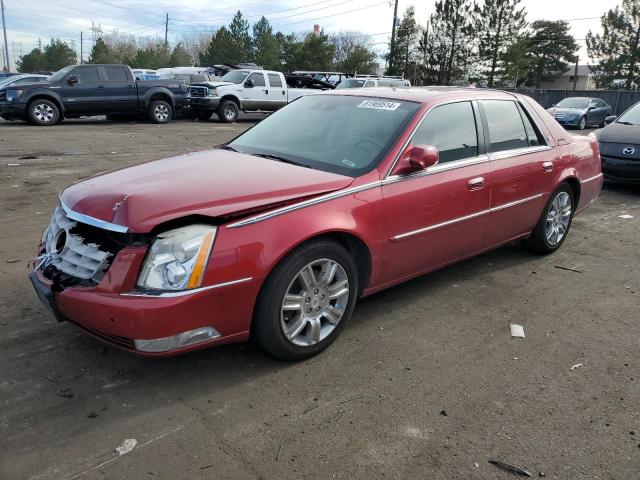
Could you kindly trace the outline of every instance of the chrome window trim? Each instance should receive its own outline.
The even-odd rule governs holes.
[[[545,144],[545,146],[524,147],[522,148],[506,150],[497,152],[493,152],[489,153],[489,157],[492,161],[515,157],[535,153],[551,150],[553,148]]]
[[[424,170],[405,175],[395,175],[389,176],[382,181],[383,185],[391,184],[396,182],[418,178],[433,174],[447,171],[468,166],[475,165],[487,162],[490,160],[488,155],[484,154],[481,155],[435,165]]]
[[[601,173],[600,173],[596,175],[580,181],[582,185],[583,184],[588,183],[598,179],[604,175]]]
[[[461,217],[415,230],[397,235],[389,239],[392,241],[398,241],[413,236],[458,223],[499,211],[537,199],[543,196],[543,194],[538,194],[528,197],[495,207],[477,212]]]
[[[119,233],[128,233],[129,227],[124,226],[105,221],[83,214],[74,211],[65,204],[60,194],[59,199],[60,205],[65,212],[68,218],[86,224],[99,228]]]
[[[382,184],[381,180],[333,192],[316,197],[312,199],[290,205],[272,210],[265,213],[259,214],[237,222],[232,223],[226,226],[226,228],[237,228],[256,223],[300,209],[318,204],[355,193],[356,193],[380,186]]]
[[[133,297],[158,298],[173,298],[185,296],[205,291],[216,289],[247,282],[253,280],[253,277],[247,277],[239,279],[202,287],[189,290],[185,290],[172,292],[160,292],[156,293],[152,292],[133,292],[121,293],[120,296]]]

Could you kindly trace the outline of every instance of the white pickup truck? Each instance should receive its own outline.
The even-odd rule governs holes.
[[[236,121],[240,111],[247,112],[274,112],[288,103],[302,96],[317,92],[317,90],[307,89],[288,88],[283,74],[275,71],[243,69],[229,71],[218,81],[195,83],[190,85],[190,106],[197,111],[198,116],[208,118],[215,112],[223,122],[230,123]]]

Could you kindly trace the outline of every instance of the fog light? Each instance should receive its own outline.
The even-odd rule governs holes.
[[[134,340],[135,349],[146,352],[162,352],[172,350],[191,345],[197,344],[202,342],[220,337],[219,332],[212,327],[201,327],[196,329],[184,332],[173,336],[155,339],[150,339]]]

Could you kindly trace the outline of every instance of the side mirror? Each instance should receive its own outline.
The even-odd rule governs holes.
[[[429,145],[410,146],[405,150],[393,171],[393,175],[400,175],[422,170],[426,169],[438,163],[439,159],[439,152],[437,148]]]
[[[252,88],[254,87],[254,83],[253,80],[249,79],[248,79],[244,82],[244,86],[247,88]]]
[[[613,115],[605,118],[605,125],[608,125],[614,122],[617,118],[617,116]]]
[[[69,77],[68,76],[67,83],[70,86],[72,86],[78,83],[78,79],[77,76],[73,75]]]
[[[588,107],[588,111],[589,111],[593,110],[597,108],[595,105],[589,105]]]

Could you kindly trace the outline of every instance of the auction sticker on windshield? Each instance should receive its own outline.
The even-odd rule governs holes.
[[[358,108],[364,108],[382,110],[386,110],[393,111],[397,109],[402,103],[379,100],[363,100],[358,106]]]

